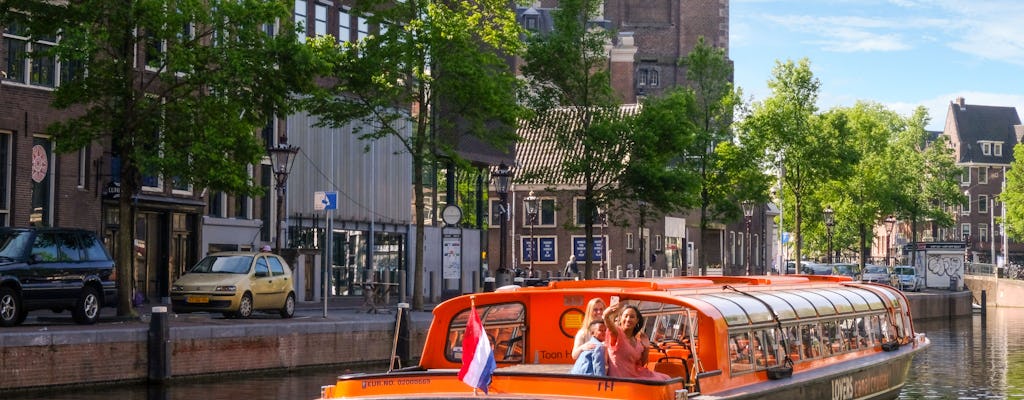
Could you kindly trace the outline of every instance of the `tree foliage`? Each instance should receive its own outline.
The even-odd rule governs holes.
[[[819,118],[816,104],[821,81],[814,77],[807,59],[796,61],[777,62],[769,86],[773,95],[759,103],[755,103],[751,114],[744,121],[744,131],[758,133],[751,136],[767,154],[777,155],[782,169],[782,186],[777,194],[782,200],[783,212],[795,218],[785,219],[783,228],[792,227],[795,233],[797,268],[801,259],[803,218],[807,217],[805,204],[824,183],[843,173],[843,168],[850,164],[842,142],[847,139],[839,131],[826,129],[829,125]]]
[[[249,175],[249,166],[258,163],[266,154],[266,144],[254,133],[278,115],[285,115],[293,109],[292,96],[310,88],[314,59],[299,45],[292,25],[283,23],[275,36],[267,33],[276,21],[291,21],[290,2],[261,0],[192,2],[171,2],[154,0],[49,2],[30,0],[0,0],[0,12],[5,26],[20,26],[31,39],[60,37],[59,44],[32,57],[57,57],[65,68],[60,86],[53,92],[55,108],[69,111],[69,117],[46,127],[60,152],[74,151],[94,141],[108,143],[119,168],[112,172],[120,178],[121,192],[119,214],[122,223],[116,238],[120,315],[130,314],[134,281],[134,197],[139,191],[143,176],[156,176],[194,187],[243,194],[257,194],[263,191]]]
[[[457,159],[451,138],[466,135],[478,137],[499,147],[506,146],[515,139],[515,125],[524,112],[515,99],[520,85],[501,55],[516,55],[521,48],[520,29],[507,2],[495,0],[467,2],[401,1],[369,0],[357,2],[349,13],[366,19],[370,25],[379,27],[377,32],[358,42],[337,42],[332,36],[323,36],[311,41],[311,46],[326,63],[326,68],[319,73],[327,83],[306,102],[312,114],[317,115],[322,126],[339,127],[355,122],[354,133],[367,140],[389,137],[398,138],[412,158],[416,226],[413,309],[423,310],[424,213],[424,178],[427,166],[440,158]]]
[[[696,105],[690,111],[689,118],[695,129],[695,138],[685,150],[679,154],[681,163],[695,175],[698,192],[694,204],[700,208],[700,257],[701,275],[707,274],[709,250],[704,246],[710,241],[704,240],[711,222],[727,222],[741,216],[740,204],[746,200],[764,202],[769,184],[760,164],[762,159],[756,149],[747,150],[752,140],[738,137],[733,128],[733,115],[742,105],[740,93],[734,89],[732,82],[733,68],[727,57],[724,49],[712,47],[701,37],[691,52],[679,62],[687,68],[687,78],[694,93]]]

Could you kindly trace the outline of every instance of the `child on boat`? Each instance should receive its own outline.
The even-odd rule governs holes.
[[[607,329],[603,320],[593,320],[589,326],[589,334],[590,338],[588,343],[593,344],[592,348],[582,351],[570,372],[570,373],[575,374],[599,376],[604,376],[606,367],[605,353],[606,349],[603,343]]]

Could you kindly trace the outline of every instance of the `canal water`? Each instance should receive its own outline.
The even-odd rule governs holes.
[[[1024,398],[1024,309],[992,308],[983,321],[981,314],[952,320],[939,320],[916,323],[917,330],[925,332],[932,342],[932,346],[914,359],[908,381],[900,395],[899,399],[997,399]],[[124,385],[54,390],[46,393],[29,393],[4,396],[5,400],[45,399],[50,400],[186,400],[219,399],[274,400],[310,400],[318,397],[321,385],[332,383],[337,375],[347,372],[341,368],[322,368],[289,373],[272,373],[236,375],[176,383],[163,387],[148,387],[144,385]],[[363,367],[364,371],[382,371],[387,367],[382,365],[378,367]]]

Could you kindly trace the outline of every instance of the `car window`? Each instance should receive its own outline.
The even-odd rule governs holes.
[[[59,248],[62,255],[61,259],[67,261],[82,261],[84,256],[81,246],[76,234],[69,232],[63,232],[55,234],[58,239]]]
[[[257,275],[270,276],[269,271],[269,266],[268,268],[266,257],[259,257],[257,261],[256,268],[255,272]]]
[[[248,273],[253,256],[208,256],[202,260],[194,267],[189,271],[196,273],[227,273],[244,274]]]
[[[870,266],[866,268],[864,272],[867,274],[867,273],[874,274],[882,274],[886,273],[886,271],[884,267],[874,266]]]
[[[276,257],[265,257],[269,262],[271,270],[275,276],[284,275],[285,273],[284,267],[280,259]]]
[[[53,262],[61,260],[61,254],[59,250],[59,245],[57,236],[50,232],[41,232],[36,235],[33,245],[31,254],[34,256],[38,256],[41,261],[46,262]]]
[[[896,268],[895,270],[895,274],[900,275],[914,275],[915,271],[913,269],[904,267],[902,268]]]
[[[80,239],[81,246],[84,252],[84,259],[90,261],[103,261],[110,260],[110,258],[98,237],[92,234],[82,234],[79,239]]]
[[[29,246],[29,242],[31,239],[31,233],[22,231],[8,231],[0,234],[0,256],[9,259],[23,259],[26,255],[26,250]]]

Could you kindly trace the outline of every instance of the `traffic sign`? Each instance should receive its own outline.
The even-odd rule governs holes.
[[[337,191],[319,191],[314,193],[314,210],[337,210]]]

